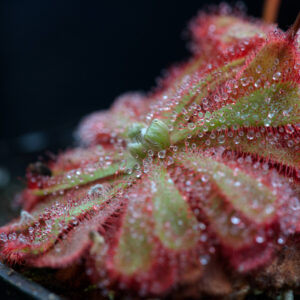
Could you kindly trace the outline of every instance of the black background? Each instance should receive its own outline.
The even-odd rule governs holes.
[[[182,38],[182,33],[188,22],[202,6],[215,1],[174,1],[169,0],[151,1],[142,0],[134,1],[115,1],[39,0],[35,1],[1,0],[1,33],[0,37],[1,81],[0,138],[10,138],[29,132],[74,124],[85,114],[98,109],[107,108],[116,96],[128,90],[147,90],[155,84],[155,80],[163,68],[168,67],[172,62],[179,61],[187,57],[186,42]],[[293,21],[300,6],[298,1],[282,1],[278,24],[285,30]],[[261,14],[263,1],[245,1],[248,8],[248,13],[259,18]]]
[[[189,21],[203,7],[221,1],[201,1],[147,0],[115,1],[42,0],[1,0],[0,5],[1,11],[0,22],[0,57],[1,61],[0,72],[1,76],[0,95],[0,162],[19,151],[28,152],[65,147],[71,140],[71,133],[82,116],[90,112],[108,107],[115,97],[124,92],[132,90],[148,90],[155,85],[155,81],[163,69],[168,67],[174,62],[183,60],[189,55],[183,35]],[[281,28],[286,29],[293,22],[300,7],[299,1],[283,0],[281,6],[278,21]],[[250,15],[257,17],[261,16],[263,1],[247,0],[245,4]],[[48,134],[42,137],[41,132]]]

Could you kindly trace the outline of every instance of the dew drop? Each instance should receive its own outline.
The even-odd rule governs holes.
[[[169,156],[168,156],[167,160],[167,164],[168,166],[173,164],[174,162],[174,161],[173,157]]]
[[[200,260],[201,265],[207,265],[209,263],[210,257],[209,255],[202,255],[199,260]]]
[[[236,145],[240,143],[240,138],[241,137],[237,136],[234,138],[234,142]]]
[[[255,88],[259,88],[261,85],[261,81],[259,78],[254,84]]]
[[[259,65],[257,65],[256,69],[256,73],[259,74],[261,73],[262,69],[263,68]]]
[[[232,224],[237,225],[240,223],[240,218],[236,217],[237,216],[232,216],[230,220]]]
[[[204,182],[208,182],[209,178],[209,176],[205,174],[201,176],[201,181]]]
[[[219,144],[223,144],[225,141],[225,136],[224,135],[220,135],[218,138],[218,140]]]
[[[188,129],[190,130],[194,130],[196,127],[197,126],[193,123],[188,123]]]
[[[268,104],[271,102],[271,98],[269,97],[267,97],[263,100]]]
[[[263,236],[256,236],[255,240],[256,242],[256,243],[260,244],[264,243],[265,240]]]
[[[6,234],[5,233],[1,233],[0,236],[0,240],[4,242],[4,243],[8,241],[8,238]]]
[[[166,154],[166,150],[162,150],[158,152],[158,158],[163,159],[164,159]]]
[[[278,81],[281,76],[281,72],[277,72],[273,74],[272,80],[274,81]]]

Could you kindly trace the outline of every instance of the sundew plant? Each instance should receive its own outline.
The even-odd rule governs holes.
[[[223,4],[207,12],[200,12],[190,25],[192,54],[189,60],[172,67],[159,82],[157,88],[146,94],[128,93],[119,97],[108,111],[96,112],[84,119],[78,130],[82,147],[66,151],[47,163],[38,162],[27,168],[27,186],[21,196],[23,208],[19,217],[0,229],[0,257],[4,262],[28,267],[61,269],[74,265],[82,265],[90,283],[103,291],[125,291],[138,297],[175,295],[188,298],[202,296],[243,297],[252,291],[279,293],[283,291],[298,292],[300,281],[300,50],[299,19],[286,33],[274,25],[248,17]]]

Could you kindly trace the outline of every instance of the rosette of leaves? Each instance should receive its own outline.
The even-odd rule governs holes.
[[[23,210],[20,217],[0,229],[0,251],[2,261],[34,267],[62,268],[78,264],[85,266],[87,277],[101,289],[125,290],[141,296],[163,296],[175,291],[185,297],[243,295],[254,289],[278,291],[289,289],[296,291],[300,283],[300,184],[300,39],[296,32],[284,32],[274,26],[231,12],[229,7],[222,7],[210,13],[201,13],[191,24],[193,54],[189,61],[173,67],[159,83],[159,87],[147,95],[129,93],[119,98],[108,112],[96,112],[82,122],[78,132],[83,147],[67,151],[46,165],[39,163],[29,166],[27,174],[28,185],[21,195]]]

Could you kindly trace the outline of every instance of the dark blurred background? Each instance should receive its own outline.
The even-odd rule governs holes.
[[[0,187],[13,176],[23,176],[25,167],[29,161],[34,160],[47,149],[55,152],[72,144],[72,133],[80,118],[90,112],[108,107],[116,96],[129,90],[148,90],[155,85],[155,80],[163,70],[174,62],[184,60],[189,54],[182,34],[189,20],[202,8],[209,4],[221,2],[200,0],[194,1],[154,0],[148,1],[135,0],[101,1],[54,0],[0,0],[0,57],[1,61],[0,112]],[[300,7],[299,1],[282,0],[278,21],[281,28],[286,29],[293,22]],[[263,0],[249,0],[244,2],[250,16],[261,17]]]

